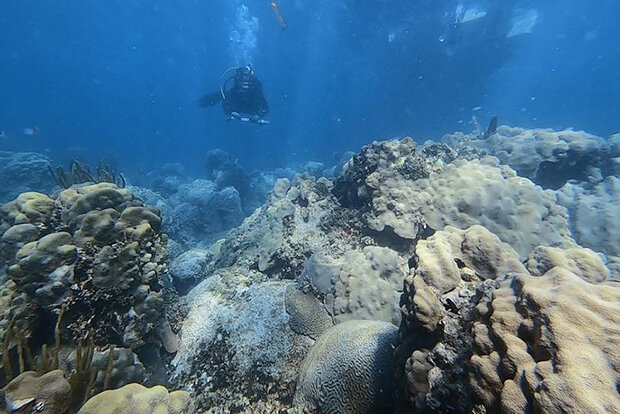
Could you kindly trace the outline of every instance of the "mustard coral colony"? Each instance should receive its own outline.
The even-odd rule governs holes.
[[[8,382],[7,391],[17,386],[12,377],[21,371],[36,377],[36,372],[25,370],[46,371],[48,351],[52,349],[53,368],[63,368],[67,374],[87,370],[81,380],[86,385],[84,399],[106,388],[122,386],[132,381],[145,381],[145,370],[136,355],[151,346],[158,352],[162,342],[158,328],[166,322],[163,314],[164,298],[162,281],[168,271],[167,237],[161,230],[161,218],[158,211],[146,207],[127,190],[108,183],[76,186],[64,190],[52,197],[36,192],[23,193],[0,208],[0,253],[6,265],[2,294],[4,304],[2,317],[3,361],[4,383]],[[42,403],[43,394],[32,391],[28,397]],[[65,401],[67,409],[80,406],[73,397]],[[67,410],[58,408],[54,413],[62,413]],[[88,349],[81,347],[90,341]]]
[[[23,384],[49,381],[51,392],[19,394],[20,400],[54,398],[62,408],[62,395],[75,393],[59,376],[85,367],[96,371],[88,385],[89,400],[80,412],[167,412],[259,413],[488,412],[618,412],[620,375],[620,306],[618,221],[618,137],[606,141],[583,132],[519,129],[502,126],[491,136],[455,134],[420,145],[410,138],[372,143],[353,156],[334,180],[304,174],[278,180],[264,203],[225,237],[208,246],[194,246],[175,259],[168,289],[167,240],[159,211],[147,207],[127,190],[106,183],[72,187],[51,197],[27,192],[1,208],[2,232],[0,252],[7,265],[0,296],[0,332],[6,340],[4,362],[28,366],[24,343],[54,345],[54,319],[66,350],[57,368],[52,352],[44,374],[29,374],[4,390],[7,396]],[[165,385],[188,393],[136,385],[154,374],[153,355],[169,363]],[[174,284],[184,296],[166,295]]]

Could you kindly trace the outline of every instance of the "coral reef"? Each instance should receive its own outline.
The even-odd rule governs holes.
[[[430,142],[419,145],[409,138],[368,144],[345,162],[337,178],[320,163],[308,163],[297,176],[290,170],[248,175],[229,155],[217,150],[208,154],[207,179],[191,179],[177,166],[170,167],[170,180],[160,177],[159,187],[122,189],[112,184],[77,185],[51,196],[27,191],[0,208],[0,334],[4,382],[29,369],[33,378],[61,368],[68,379],[72,413],[94,394],[81,411],[166,412],[259,413],[286,412],[602,412],[617,409],[620,356],[614,345],[619,342],[620,264],[617,204],[620,137],[606,142],[582,132],[499,128],[496,133],[481,136],[452,135],[444,139],[456,147]],[[188,390],[177,395],[161,387],[147,389],[132,382]],[[23,404],[35,404],[36,396],[24,396]],[[168,251],[175,252],[168,272]],[[250,205],[259,207],[246,218]]]
[[[362,153],[351,160],[334,186],[334,192],[344,206],[361,208],[367,210],[364,217],[370,229],[395,235],[407,240],[415,240],[431,229],[438,230],[448,225],[464,228],[477,224],[483,225],[515,248],[524,258],[538,244],[559,245],[571,245],[566,211],[557,205],[553,192],[541,190],[529,181],[518,177],[510,168],[498,166],[494,158],[472,161],[460,160],[452,161],[454,155],[449,148],[435,144],[428,144],[418,149],[413,141],[406,139],[400,142],[392,141],[364,147]]]
[[[173,238],[188,245],[195,245],[207,236],[218,235],[241,223],[245,216],[243,212],[239,192],[233,187],[226,187],[219,189],[215,183],[208,180],[198,179],[187,184],[183,184],[179,187],[177,192],[170,197],[169,202],[172,206],[171,219],[167,228]],[[189,236],[194,240],[188,240]]]
[[[542,275],[561,265],[589,282],[604,283],[611,278],[608,266],[594,252],[579,247],[571,237],[567,211],[556,202],[556,192],[542,189],[492,157],[472,160],[460,159],[448,146],[430,142],[419,146],[409,139],[399,141],[377,142],[367,146],[347,163],[335,182],[305,174],[277,181],[264,204],[212,248],[209,255],[200,255],[194,275],[204,279],[183,298],[189,313],[181,325],[179,349],[174,359],[173,377],[175,386],[187,385],[197,393],[196,407],[213,411],[272,412],[289,407],[297,372],[314,339],[318,343],[332,330],[355,319],[400,324],[399,338],[393,366],[398,408],[404,410],[466,411],[479,402],[470,381],[468,364],[474,348],[474,324],[480,321],[482,307],[489,304],[502,281],[529,274]],[[318,409],[310,403],[304,402],[309,411]],[[266,331],[271,341],[259,339]]]
[[[0,183],[4,183],[0,188],[0,203],[4,203],[16,198],[19,194],[32,191],[48,192],[53,188],[54,184],[48,170],[50,163],[49,158],[41,154],[29,152],[16,152],[0,151]]]
[[[130,190],[143,200],[146,204],[154,206],[161,210],[164,222],[164,228],[169,237],[182,245],[184,249],[199,248],[204,248],[222,236],[233,227],[239,225],[245,216],[242,209],[239,193],[234,187],[228,187],[218,190],[214,182],[202,179],[198,179],[175,187],[175,192],[167,197],[146,188],[131,186]]]
[[[147,374],[144,366],[141,362],[138,357],[131,349],[125,348],[110,347],[103,351],[94,350],[90,364],[90,370],[97,373],[92,384],[92,392],[96,394],[106,389],[116,389],[131,383],[145,381]],[[76,351],[72,351],[66,359],[66,365],[62,368],[68,372],[72,372],[77,369],[79,361]]]
[[[364,321],[352,320],[335,326],[326,331],[313,346],[305,359],[301,369],[293,404],[303,412],[335,413],[359,413],[390,412],[392,408],[392,345],[396,337],[397,331],[396,327],[389,323],[373,321]]]
[[[188,393],[184,391],[176,391],[170,392],[162,386],[156,386],[151,388],[147,388],[139,384],[133,383],[117,389],[102,392],[89,400],[80,410],[77,414],[146,414],[150,413],[173,414],[192,414],[195,412],[193,403]]]
[[[170,273],[174,285],[178,292],[182,294],[186,293],[207,275],[208,266],[214,255],[210,250],[196,249],[191,249],[181,254],[172,261],[170,267]]]
[[[558,189],[570,179],[585,181],[609,174],[610,159],[618,156],[609,143],[602,138],[580,131],[567,130],[555,131],[548,129],[527,129],[504,126],[500,126],[496,133],[486,138],[476,134],[457,133],[444,136],[442,141],[447,143],[461,153],[470,157],[479,157],[483,155],[492,155],[498,158],[500,162],[513,168],[520,176],[528,178],[544,188]]]
[[[284,396],[289,395],[295,381],[298,367],[308,341],[299,340],[289,326],[289,318],[285,308],[285,293],[291,281],[271,281],[255,283],[248,287],[241,287],[249,281],[244,275],[222,272],[221,276],[215,275],[204,281],[189,293],[190,308],[180,333],[181,339],[178,352],[173,361],[175,367],[173,379],[178,386],[183,385],[196,392],[197,408],[218,407],[229,410],[246,410],[253,413],[261,399],[273,399],[275,405]]]

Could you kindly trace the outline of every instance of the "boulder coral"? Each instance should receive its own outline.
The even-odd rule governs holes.
[[[401,301],[402,321],[395,357],[395,375],[401,401],[400,410],[406,412],[411,409],[441,412],[603,412],[618,406],[618,397],[614,390],[620,376],[620,355],[613,345],[620,340],[619,313],[620,286],[605,280],[607,270],[598,256],[589,249],[536,247],[523,266],[516,251],[483,227],[475,226],[464,231],[448,227],[416,246],[416,261],[406,282]]]
[[[620,288],[602,284],[597,285],[589,283],[563,267],[555,267],[542,276],[536,277],[524,274],[502,282],[486,312],[481,312],[481,321],[474,324],[475,340],[474,352],[471,358],[470,382],[476,398],[488,411],[548,413],[575,412],[614,412],[620,405],[617,385],[620,378],[620,352],[617,345],[620,340]]]
[[[500,168],[493,159],[472,161],[458,160],[448,165],[441,171],[432,173],[426,178],[411,182],[400,178],[381,191],[373,200],[369,223],[371,228],[381,230],[388,226],[398,235],[411,237],[409,230],[422,223],[438,231],[448,225],[463,228],[478,224],[484,226],[513,247],[524,257],[538,244],[555,245],[574,245],[570,235],[566,210],[556,204],[555,195],[550,191],[543,191],[528,180],[518,177],[507,167]]]
[[[573,236],[578,243],[595,251],[603,253],[608,256],[610,262],[620,260],[620,215],[620,177],[609,176],[594,186],[586,183],[570,182],[557,191],[558,202],[569,210],[569,223]],[[615,279],[620,280],[620,268],[612,275]]]
[[[101,345],[114,344],[136,349],[149,342],[158,342],[154,332],[162,317],[163,304],[161,279],[167,274],[167,237],[161,230],[161,219],[158,211],[147,208],[126,189],[120,189],[110,182],[92,185],[76,186],[62,191],[52,198],[38,193],[25,193],[0,208],[0,227],[3,233],[0,243],[0,250],[7,266],[6,274],[12,282],[16,295],[25,294],[29,301],[34,301],[52,319],[61,308],[65,308],[62,330],[74,332],[66,337],[80,338],[92,327],[95,331],[96,342]],[[26,339],[36,332],[24,332]]]
[[[335,257],[324,251],[318,251],[309,258],[299,278],[301,285],[310,289],[308,295],[313,295],[321,299],[335,323],[357,319],[380,320],[397,324],[401,321],[397,305],[399,293],[402,287],[402,282],[407,273],[407,263],[397,252],[387,247],[373,246],[367,246],[360,250],[347,250],[341,256]]]
[[[498,128],[496,133],[486,138],[478,134],[469,134],[457,133],[444,136],[442,140],[464,155],[475,157],[490,155],[497,157],[502,164],[509,166],[517,172],[519,176],[527,178],[544,188],[558,189],[570,179],[585,181],[595,177],[607,174],[606,167],[613,152],[611,147],[605,139],[582,131],[567,130],[555,131],[551,129],[525,129],[502,125]]]

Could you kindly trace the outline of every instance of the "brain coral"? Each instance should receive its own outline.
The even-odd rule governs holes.
[[[550,413],[577,412],[581,413],[616,412],[620,404],[617,386],[620,382],[620,325],[620,287],[606,284],[592,285],[563,267],[556,267],[540,277],[520,275],[513,280],[506,280],[495,293],[489,312],[475,327],[475,352],[471,359],[471,384],[475,394],[487,411]]]
[[[292,284],[287,287],[285,300],[286,310],[289,315],[289,326],[297,333],[307,335],[315,339],[328,328],[333,325],[332,319],[322,303],[310,292],[306,293],[301,291],[296,285]]]
[[[293,403],[304,412],[328,413],[332,414],[355,413],[389,412],[392,407],[392,345],[397,333],[396,327],[389,323],[374,321],[348,321],[335,326],[326,331],[316,342],[303,362]]]
[[[152,413],[163,414],[192,414],[195,412],[193,403],[188,392],[182,391],[176,391],[170,392],[162,386],[156,386],[151,388],[147,388],[139,384],[133,383],[120,388],[106,391],[96,395],[87,401],[85,405],[79,410],[78,414],[148,414]]]

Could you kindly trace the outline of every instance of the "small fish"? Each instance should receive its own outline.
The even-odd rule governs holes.
[[[274,11],[277,20],[282,29],[286,29],[287,28],[287,24],[280,11],[277,2],[273,1],[270,3],[271,7]]]
[[[5,132],[7,131],[0,131],[0,139],[8,139],[9,137],[7,133]]]
[[[40,131],[38,127],[38,126],[34,125],[36,126],[28,127],[24,128],[23,131],[24,134],[30,136],[37,135]]]

